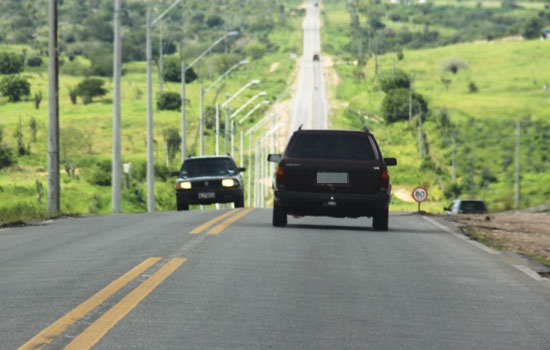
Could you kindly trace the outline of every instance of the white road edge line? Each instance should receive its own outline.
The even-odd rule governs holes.
[[[456,233],[451,229],[428,217],[422,215],[422,217],[433,225],[452,235],[469,243],[491,254],[496,255],[500,255],[500,252],[486,246],[481,243],[471,239],[464,235]],[[513,266],[520,271],[537,281],[543,281],[547,279],[541,277],[538,273],[527,266],[514,264]]]
[[[422,216],[422,217],[433,225],[441,229],[457,238],[465,241],[481,249],[490,254],[495,255],[500,255],[500,252],[484,245],[477,241],[473,240],[462,234],[457,233],[455,232],[451,229],[428,217],[424,216]]]

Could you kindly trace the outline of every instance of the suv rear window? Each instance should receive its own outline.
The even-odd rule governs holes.
[[[362,135],[314,134],[303,134],[297,138],[290,148],[288,156],[291,158],[316,158],[350,160],[376,160],[378,157],[375,152],[375,148],[372,143],[371,139],[363,134]]]

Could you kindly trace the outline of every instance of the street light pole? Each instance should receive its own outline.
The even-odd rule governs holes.
[[[225,109],[229,103],[235,99],[238,95],[250,86],[254,84],[259,84],[261,80],[253,80],[246,84],[242,87],[222,104],[219,109]],[[229,115],[226,110],[225,131],[225,152],[228,153],[229,147],[229,125],[230,121],[229,119]]]
[[[157,23],[182,0],[176,0],[161,15],[152,21],[150,6],[147,6],[146,19],[146,49],[147,71],[147,197],[148,195],[147,207],[149,214],[155,211],[154,175],[154,150],[153,127],[152,87],[152,52],[151,33],[153,26]]]
[[[267,95],[267,92],[263,91],[254,96],[250,99],[238,109],[230,115],[227,119],[228,123],[227,122],[226,129],[231,123],[231,137],[232,145],[231,149],[233,155],[234,149],[234,142],[233,137],[234,137],[233,133],[234,131],[233,124],[232,122],[236,115],[238,115],[238,114],[258,97]]]
[[[236,31],[231,31],[226,33],[218,39],[194,60],[190,64],[186,66],[183,60],[183,53],[181,60],[181,67],[182,95],[182,153],[181,151],[182,162],[187,158],[186,149],[186,85],[186,80],[185,82],[186,71],[189,69],[203,57],[211,51],[213,47],[214,47],[229,36],[234,36],[240,34]],[[182,45],[183,48],[183,42]]]
[[[237,68],[242,65],[248,64],[250,62],[247,60],[242,60],[236,64],[231,67],[225,72],[215,81],[209,86],[205,89],[203,89],[201,84],[201,89],[200,118],[199,130],[201,155],[205,154],[204,153],[204,94],[206,93],[230,73]],[[217,155],[219,152],[219,132],[218,134],[219,126],[219,114],[220,113],[216,112],[216,140],[217,144],[216,153]],[[218,111],[218,107],[216,110]]]

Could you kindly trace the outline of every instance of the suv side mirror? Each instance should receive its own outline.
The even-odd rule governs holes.
[[[282,155],[280,154],[269,154],[267,160],[270,162],[278,163],[282,159]]]
[[[171,176],[179,176],[180,172],[181,171],[173,171],[169,174],[171,174]]]
[[[246,170],[246,168],[244,167],[239,167],[238,170],[240,172],[245,172]]]
[[[387,166],[396,166],[397,164],[397,159],[392,157],[393,158],[384,158],[384,161]]]

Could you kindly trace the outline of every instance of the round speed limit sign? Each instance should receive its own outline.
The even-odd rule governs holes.
[[[412,196],[415,201],[420,203],[421,202],[426,201],[428,197],[428,193],[426,189],[422,187],[417,187],[413,190],[412,195]]]

